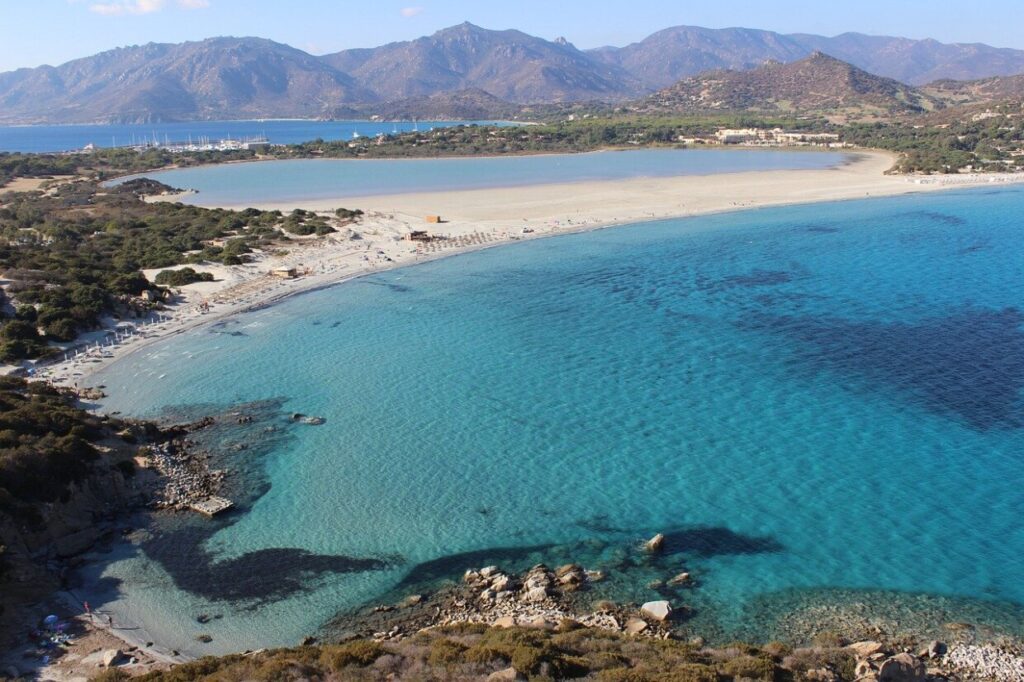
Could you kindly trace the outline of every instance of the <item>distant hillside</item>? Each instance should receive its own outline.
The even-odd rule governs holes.
[[[216,38],[177,45],[157,44],[118,49],[67,63],[59,67],[43,67],[0,74],[0,121],[86,122],[91,121],[137,121],[289,116],[317,117],[334,104],[375,98],[352,79],[302,51],[267,40],[255,38]]]
[[[658,31],[642,41],[620,48],[611,47],[599,48],[590,52],[596,58],[608,64],[618,66],[630,73],[651,89],[662,88],[687,77],[714,70],[747,70],[758,66],[769,60],[791,62],[807,56],[811,51],[785,36],[773,32],[741,28],[723,29],[711,29],[687,26],[679,26]]]
[[[893,80],[872,75],[856,67],[821,53],[814,53],[810,57],[787,64],[770,62],[750,71],[715,71],[685,79],[639,102],[635,108],[647,112],[681,112],[748,111],[790,113],[830,113],[852,115],[888,114],[922,112],[938,106],[936,102],[919,91]]]
[[[716,69],[746,70],[770,60],[792,62],[819,50],[874,74],[895,79],[911,85],[920,85],[939,79],[968,80],[994,76],[1024,73],[1024,50],[997,48],[981,44],[944,44],[931,39],[915,40],[905,38],[847,33],[833,37],[804,34],[786,34],[743,28],[710,29],[688,26],[679,26],[658,31],[642,41],[620,48],[600,48],[589,52],[597,59],[624,69],[650,88],[665,87],[683,78]]]
[[[350,75],[379,98],[389,100],[471,89],[483,90],[499,98],[518,103],[556,102],[595,99],[615,100],[639,94],[644,90],[630,75],[618,67],[601,63],[564,40],[548,41],[515,30],[495,31],[480,28],[468,22],[413,41],[394,43],[373,49],[349,50],[321,57],[324,62]]]
[[[925,91],[935,96],[955,103],[982,104],[1001,101],[1024,101],[1024,75],[1005,77],[996,77],[972,81],[959,81],[945,80],[937,81],[926,86]]]
[[[994,76],[1002,76],[1024,73],[1024,50],[997,48],[978,43],[966,44],[959,43],[945,44],[931,39],[915,40],[904,38],[866,35],[857,33],[846,33],[831,38],[802,34],[789,36],[810,50],[821,51],[853,64],[871,73],[892,78],[911,85],[923,85],[939,79],[971,80]]]
[[[523,112],[523,107],[500,99],[480,89],[469,89],[451,93],[445,92],[393,101],[356,105],[355,110],[362,116],[375,116],[388,120],[430,119],[437,120],[461,120],[510,119],[518,117]]]

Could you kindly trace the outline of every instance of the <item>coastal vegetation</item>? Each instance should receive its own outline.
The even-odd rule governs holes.
[[[853,645],[836,634],[800,649],[777,641],[761,645],[737,642],[718,647],[706,647],[700,638],[688,641],[632,636],[595,628],[585,628],[568,618],[552,629],[490,627],[480,624],[460,624],[425,630],[400,641],[354,640],[339,644],[314,645],[201,659],[135,678],[147,682],[180,682],[202,680],[539,680],[594,680],[602,682],[708,682],[810,680],[844,682],[864,678],[861,666],[878,678],[874,666],[866,662],[864,645],[869,645],[878,660],[889,661],[886,680],[923,680],[925,667],[922,659],[907,652],[887,657],[884,651],[897,651],[912,644],[906,641],[890,647],[874,641]],[[127,680],[119,670],[113,668],[95,680]]]
[[[67,499],[70,493],[69,486],[84,479],[100,456],[99,443],[125,426],[116,420],[95,415],[76,407],[69,396],[41,382],[30,383],[18,378],[0,376],[0,515],[31,523],[40,521],[40,505]]]
[[[953,173],[963,170],[985,171],[1024,171],[1024,111],[1002,110],[946,122],[941,119],[929,126],[907,121],[848,124],[840,130],[844,140],[856,146],[889,150],[901,154],[894,170],[906,173]]]
[[[150,181],[105,189],[93,180],[77,180],[57,184],[49,190],[8,194],[0,204],[0,272],[8,282],[2,290],[6,311],[0,313],[0,362],[44,357],[54,351],[49,342],[72,342],[81,332],[96,328],[104,316],[132,317],[160,307],[169,294],[167,288],[211,279],[192,268],[162,272],[150,283],[141,270],[207,262],[238,264],[248,260],[254,248],[264,248],[287,238],[287,234],[324,234],[335,231],[324,219],[303,211],[285,217],[278,211],[204,209],[178,203],[144,202],[139,191],[150,193],[171,189]],[[32,168],[51,169],[46,163]]]
[[[154,282],[159,285],[175,287],[185,286],[196,282],[213,281],[214,277],[211,273],[200,273],[189,267],[185,267],[177,270],[165,270],[158,273],[154,279]]]
[[[803,655],[786,661],[793,669],[785,670],[782,663],[793,650],[779,643],[762,648],[740,643],[720,649],[704,649],[699,643],[631,637],[593,628],[584,628],[567,619],[554,630],[519,628],[493,628],[477,624],[456,625],[425,631],[398,643],[356,640],[341,644],[275,650],[252,654],[203,659],[140,678],[149,682],[177,682],[187,680],[243,679],[331,679],[364,680],[486,679],[491,674],[508,675],[494,679],[558,680],[563,679],[600,680],[610,682],[638,682],[662,680],[677,682],[724,682],[741,678],[768,682],[790,676],[820,661]],[[841,651],[819,654],[821,665],[831,662],[848,674],[837,679],[853,679],[853,656]]]

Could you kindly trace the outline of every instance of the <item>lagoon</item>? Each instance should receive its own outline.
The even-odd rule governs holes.
[[[302,159],[216,165],[154,172],[143,175],[177,188],[198,190],[197,194],[182,196],[181,201],[204,206],[246,206],[253,202],[263,205],[292,203],[296,206],[325,199],[419,192],[477,189],[634,178],[725,174],[742,172],[833,168],[845,162],[850,155],[838,152],[759,150],[709,150],[646,149],[572,154],[496,157],[470,157],[431,159],[365,160]]]

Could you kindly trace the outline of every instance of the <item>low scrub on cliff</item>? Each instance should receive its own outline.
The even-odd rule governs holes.
[[[792,673],[783,668],[777,651],[747,646],[725,651],[704,650],[687,642],[630,637],[598,629],[561,627],[553,631],[523,628],[491,628],[481,625],[460,625],[424,631],[403,641],[381,643],[362,640],[320,647],[310,646],[215,658],[205,658],[161,672],[153,672],[139,679],[149,682],[181,682],[197,680],[482,680],[501,670],[500,679],[556,680],[575,679],[615,682],[726,682],[737,679],[765,681],[792,678]]]

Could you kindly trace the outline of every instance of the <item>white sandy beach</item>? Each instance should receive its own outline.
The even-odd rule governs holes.
[[[292,241],[284,255],[263,255],[255,262],[239,266],[194,266],[215,275],[216,281],[186,286],[159,321],[152,321],[127,338],[107,338],[107,344],[71,359],[39,368],[37,375],[59,385],[87,386],[94,371],[155,341],[293,295],[371,273],[508,242],[652,220],[781,205],[890,196],[988,184],[1024,181],[1024,175],[965,175],[914,177],[885,174],[896,158],[889,153],[861,151],[853,154],[849,163],[833,169],[750,172],[716,175],[633,179],[319,200],[302,203],[301,209],[329,212],[340,206],[362,209],[367,214],[354,228],[363,238],[354,241],[338,235]],[[449,237],[423,245],[400,239],[414,229]],[[303,274],[295,279],[276,279],[267,274],[272,268],[293,267]],[[253,208],[290,210],[298,206],[253,202]],[[440,215],[445,222],[434,225],[426,222],[426,215]],[[175,200],[172,195],[153,200]]]

